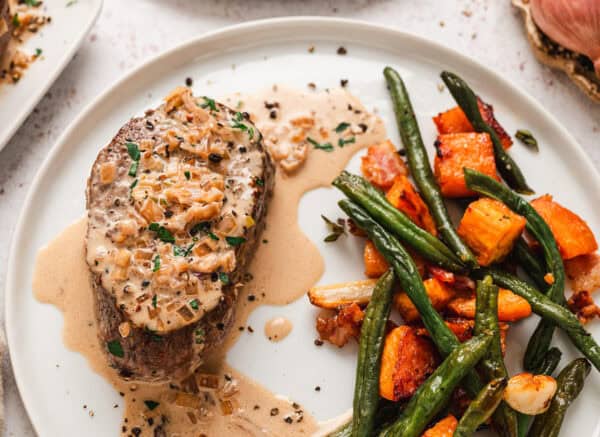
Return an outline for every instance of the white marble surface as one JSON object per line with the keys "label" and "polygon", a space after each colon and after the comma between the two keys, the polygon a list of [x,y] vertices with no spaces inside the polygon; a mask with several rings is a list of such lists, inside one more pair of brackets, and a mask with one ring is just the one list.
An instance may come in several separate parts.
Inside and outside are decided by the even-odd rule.
{"label": "white marble surface", "polygon": [[[427,37],[454,48],[496,69],[531,94],[559,118],[585,149],[596,167],[600,169],[600,150],[597,146],[600,130],[600,105],[591,104],[562,74],[551,71],[537,63],[530,52],[521,27],[520,19],[507,0],[329,0],[294,1],[290,0],[105,0],[104,10],[74,59],[0,155],[0,291],[4,290],[8,249],[15,224],[30,182],[44,157],[62,131],[92,99],[131,68],[162,51],[209,30],[244,21],[284,15],[321,15],[353,18],[389,25]],[[10,366],[4,362],[7,435],[22,436],[34,435],[11,375]],[[3,320],[3,300],[0,300],[0,316]]]}

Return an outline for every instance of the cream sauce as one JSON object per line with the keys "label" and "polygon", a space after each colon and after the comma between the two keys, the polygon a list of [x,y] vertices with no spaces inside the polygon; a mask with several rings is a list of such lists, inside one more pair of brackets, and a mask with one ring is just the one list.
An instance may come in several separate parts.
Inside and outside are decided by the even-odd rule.
{"label": "cream sauce", "polygon": [[[162,416],[169,421],[163,427],[168,435],[184,436],[259,435],[310,435],[318,431],[318,425],[300,406],[269,392],[225,363],[226,351],[237,341],[249,315],[259,304],[285,305],[299,298],[318,281],[324,270],[323,260],[318,250],[302,231],[297,223],[297,210],[301,196],[311,189],[328,186],[333,178],[344,168],[352,155],[361,148],[386,139],[385,129],[380,119],[366,112],[358,100],[343,90],[319,93],[304,93],[279,87],[256,95],[239,97],[243,102],[243,110],[248,111],[265,136],[272,135],[273,122],[265,102],[279,102],[278,116],[282,122],[296,116],[299,111],[316,117],[320,132],[308,131],[321,142],[328,141],[335,145],[331,153],[310,148],[300,168],[291,176],[278,170],[275,188],[267,216],[267,228],[249,269],[253,278],[242,290],[238,301],[236,323],[220,352],[210,359],[196,375],[196,381],[203,380],[203,375],[210,374],[209,384],[203,384],[201,395],[189,396],[176,386],[133,383],[121,380],[107,362],[97,338],[92,286],[85,258],[84,240],[86,223],[84,218],[67,228],[38,254],[33,281],[34,294],[39,301],[55,305],[64,313],[64,342],[67,347],[84,355],[92,368],[114,386],[123,395],[125,410],[121,431],[127,436],[138,427],[142,435],[153,435],[154,429],[162,424]],[[337,147],[338,135],[334,131],[341,121],[356,126],[363,123],[368,128],[359,134],[348,132],[346,138],[352,134],[356,141]],[[289,328],[285,322],[279,321],[275,330],[282,333]],[[153,410],[148,407],[148,399],[159,403]],[[226,100],[231,104],[237,97]]]}
{"label": "cream sauce", "polygon": [[293,325],[291,321],[283,317],[276,317],[266,322],[264,329],[265,336],[271,341],[276,342],[280,341],[287,337],[292,330],[293,329]]}

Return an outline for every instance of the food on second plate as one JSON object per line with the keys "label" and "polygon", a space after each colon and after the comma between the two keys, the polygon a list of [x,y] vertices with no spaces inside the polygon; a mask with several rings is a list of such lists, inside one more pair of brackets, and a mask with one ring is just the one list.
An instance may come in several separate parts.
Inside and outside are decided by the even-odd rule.
{"label": "food on second plate", "polygon": [[[557,435],[568,405],[578,395],[591,365],[600,370],[600,346],[582,325],[600,314],[590,292],[600,286],[600,260],[594,235],[584,219],[555,202],[549,194],[528,202],[516,192],[531,194],[523,174],[506,150],[513,140],[504,141],[502,127],[481,108],[482,102],[461,77],[447,71],[441,75],[459,106],[433,118],[439,132],[434,166],[452,165],[452,171],[434,179],[406,88],[398,73],[389,67],[384,70],[405,150],[397,152],[380,148],[367,150],[361,169],[364,177],[343,172],[332,183],[348,197],[337,204],[348,216],[356,237],[366,237],[364,253],[365,272],[372,282],[359,281],[361,293],[345,293],[342,300],[334,292],[331,300],[311,298],[312,304],[335,311],[327,320],[336,321],[337,332],[352,332],[341,341],[319,329],[323,316],[316,322],[321,339],[343,346],[351,337],[359,340],[359,350],[353,419],[334,436],[359,435],[418,437],[443,435],[468,436],[486,422],[498,435],[517,436],[534,435]],[[528,372],[510,377],[504,361],[506,337],[511,325],[535,313],[542,319],[530,339],[522,364]],[[371,295],[376,277],[385,278],[390,268],[397,276],[392,303],[400,318],[379,313],[378,326],[388,322],[383,349],[367,315],[382,303]],[[551,345],[555,328],[561,328],[584,357],[566,367],[556,381],[551,375],[560,363],[561,351]],[[445,209],[445,199],[464,196],[477,197],[466,208],[456,231]],[[409,170],[397,175],[393,169],[403,168],[401,163],[389,168],[393,178],[385,175],[383,152],[391,162],[406,154]],[[366,399],[360,394],[379,381],[380,400]],[[422,217],[431,210],[439,234],[427,231]],[[370,350],[369,364],[381,362],[378,369],[365,376],[364,351]],[[574,291],[568,301],[565,294],[565,265]],[[496,166],[490,172],[470,155],[481,157]],[[516,276],[517,263],[536,286]],[[393,417],[383,413],[396,404],[404,408]],[[346,283],[319,289],[352,289]],[[460,372],[463,388],[456,390],[456,372]],[[444,190],[445,180],[461,190]],[[441,163],[446,154],[457,162]],[[467,260],[471,252],[477,257],[474,263]],[[450,396],[456,401],[443,410]],[[501,164],[503,180],[495,173]],[[418,190],[412,188],[409,176],[415,180]],[[385,421],[373,422],[372,417],[385,417]],[[439,421],[441,411],[451,414]],[[378,150],[378,159],[373,159],[373,150]],[[453,362],[463,352],[461,363]],[[446,360],[438,365],[437,355]]]}
{"label": "food on second plate", "polygon": [[11,38],[12,26],[12,22],[10,14],[9,4],[8,0],[0,0],[0,59],[2,59],[4,53]]}
{"label": "food on second plate", "polygon": [[245,113],[234,111],[208,97],[194,97],[189,89],[180,87],[167,96],[163,105],[129,121],[99,154],[93,166],[87,189],[88,227],[86,239],[87,261],[94,279],[98,333],[110,364],[118,370],[121,377],[149,381],[160,381],[184,377],[200,365],[205,354],[221,342],[232,320],[237,291],[264,224],[265,211],[274,180],[274,166],[263,146],[261,135]]}
{"label": "food on second plate", "polygon": [[513,5],[521,10],[528,38],[535,55],[542,63],[564,71],[573,82],[594,101],[600,102],[600,47],[599,43],[600,25],[600,6],[596,0],[582,0],[578,1],[564,0],[512,0]]}
{"label": "food on second plate", "polygon": [[43,52],[42,48],[37,48],[33,51],[23,49],[21,45],[30,37],[38,33],[41,27],[51,22],[51,17],[43,15],[42,1],[32,0],[0,0],[0,82],[18,83],[20,79],[30,64],[41,56]]}

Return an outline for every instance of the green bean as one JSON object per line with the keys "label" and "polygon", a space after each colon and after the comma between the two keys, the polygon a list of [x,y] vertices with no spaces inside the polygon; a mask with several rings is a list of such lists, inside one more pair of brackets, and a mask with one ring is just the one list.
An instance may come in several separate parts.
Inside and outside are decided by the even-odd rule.
{"label": "green bean", "polygon": [[[491,277],[487,276],[482,280],[477,282],[476,295],[476,307],[474,333],[476,335],[483,333],[491,333],[493,338],[491,345],[480,364],[481,372],[485,380],[490,381],[499,378],[508,378],[508,373],[503,359],[499,324],[498,319],[498,287],[494,285]],[[500,434],[504,436],[516,437],[517,433],[517,419],[516,412],[508,406],[505,402],[501,402],[500,405],[493,415],[493,420]]]}
{"label": "green bean", "polygon": [[[512,210],[526,218],[527,222],[527,228],[539,242],[543,252],[545,261],[553,278],[553,282],[545,293],[553,301],[563,306],[567,303],[564,296],[565,276],[564,265],[554,237],[549,227],[543,219],[528,202],[514,192],[495,180],[486,175],[470,169],[464,169],[466,184],[470,189],[503,202]],[[551,321],[542,320],[538,325],[528,344],[524,359],[524,366],[527,371],[535,369],[549,348],[551,343],[555,325]]]}
{"label": "green bean", "polygon": [[384,345],[385,331],[390,311],[394,291],[393,286],[395,280],[393,270],[389,271],[381,276],[374,288],[371,299],[366,309],[361,331],[356,373],[353,409],[352,437],[368,437],[372,432],[379,401],[379,378],[381,362],[381,357]]}
{"label": "green bean", "polygon": [[453,351],[425,382],[419,387],[406,406],[398,420],[381,432],[380,437],[419,437],[427,425],[449,400],[453,391],[461,381],[474,367],[481,359],[488,349],[491,341],[491,335],[483,334],[474,337],[457,347]]}
{"label": "green bean", "polygon": [[441,73],[441,77],[444,82],[457,103],[461,108],[477,132],[483,132],[489,134],[492,140],[495,158],[495,162],[500,174],[507,184],[518,192],[524,194],[533,194],[533,190],[528,185],[522,172],[516,163],[505,150],[500,139],[495,130],[484,121],[480,111],[477,96],[465,81],[454,73],[446,71]]}
{"label": "green bean", "polygon": [[383,194],[362,177],[343,171],[333,182],[334,186],[341,190],[345,195],[369,212],[379,223],[403,242],[413,248],[426,259],[441,267],[451,271],[464,271],[464,265],[444,243],[417,225],[401,211],[391,205]]}
{"label": "green bean", "polygon": [[455,437],[471,437],[480,425],[486,422],[501,402],[503,394],[508,382],[507,378],[498,378],[492,380],[484,387],[473,401],[472,400],[467,409],[461,418],[453,435]]}
{"label": "green bean", "polygon": [[476,258],[468,247],[460,238],[456,232],[450,219],[440,191],[439,185],[434,177],[409,96],[400,75],[390,67],[385,67],[384,73],[393,103],[397,123],[406,152],[411,174],[420,192],[429,208],[438,229],[442,238],[456,254],[468,267],[473,268],[477,266]]}
{"label": "green bean", "polygon": [[481,277],[488,275],[492,276],[495,283],[504,288],[508,289],[527,300],[531,306],[533,311],[544,319],[548,319],[561,328],[567,334],[571,341],[580,351],[585,356],[590,360],[596,369],[600,370],[600,347],[591,334],[587,332],[574,314],[562,306],[555,303],[545,295],[540,292],[532,286],[513,275],[494,268],[482,268],[472,273],[476,276]]}
{"label": "green bean", "polygon": [[529,433],[529,437],[558,437],[561,426],[568,408],[580,393],[583,388],[585,379],[590,372],[591,367],[589,362],[586,359],[580,358],[573,361],[562,370],[557,378],[557,391],[552,401],[548,410],[544,413],[536,417]]}
{"label": "green bean", "polygon": [[[378,250],[393,268],[401,286],[417,309],[425,327],[430,334],[432,340],[443,357],[448,356],[460,343],[453,332],[449,329],[441,316],[432,305],[425,289],[417,268],[410,256],[399,242],[374,220],[370,216],[365,210],[348,200],[343,200],[339,202],[340,208],[355,222],[357,226],[365,231]],[[465,385],[468,391],[474,396],[478,393],[482,385],[476,373],[472,371],[465,380]]]}
{"label": "green bean", "polygon": [[523,238],[519,238],[516,242],[512,252],[512,255],[517,262],[523,269],[529,278],[531,278],[537,286],[542,290],[546,290],[549,285],[544,279],[546,272],[545,267],[541,264],[539,259],[533,254],[528,245]]}
{"label": "green bean", "polygon": [[[539,375],[546,375],[551,376],[554,371],[557,367],[562,357],[562,353],[558,348],[554,347],[547,352],[538,368],[532,373]],[[526,437],[531,423],[535,417],[521,413],[517,413],[518,427],[518,437]]]}

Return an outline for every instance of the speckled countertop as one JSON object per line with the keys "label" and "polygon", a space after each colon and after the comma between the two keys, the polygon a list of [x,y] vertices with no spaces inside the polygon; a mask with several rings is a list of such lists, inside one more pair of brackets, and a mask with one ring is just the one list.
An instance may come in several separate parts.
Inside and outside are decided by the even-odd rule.
{"label": "speckled countertop", "polygon": [[[532,95],[561,120],[587,152],[596,167],[600,169],[600,105],[591,104],[563,75],[540,65],[531,54],[523,33],[520,18],[507,0],[393,0],[308,0],[302,1],[284,0],[105,0],[104,9],[76,56],[0,155],[0,291],[4,290],[8,252],[12,232],[30,182],[48,151],[62,131],[92,99],[131,68],[160,52],[201,33],[238,22],[287,15],[318,15],[353,18],[389,25],[430,38],[460,51],[494,68]],[[22,436],[34,435],[11,375],[9,363],[4,362],[7,435]],[[4,312],[2,299],[0,313],[1,320]]]}

